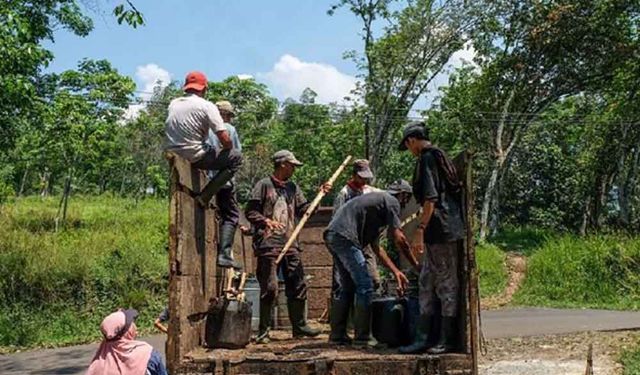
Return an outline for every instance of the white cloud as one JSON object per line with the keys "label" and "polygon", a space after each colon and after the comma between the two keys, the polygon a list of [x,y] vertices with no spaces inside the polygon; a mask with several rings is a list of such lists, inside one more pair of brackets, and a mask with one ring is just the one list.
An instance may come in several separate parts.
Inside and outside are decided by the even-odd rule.
{"label": "white cloud", "polygon": [[[165,88],[171,81],[171,74],[166,70],[160,67],[156,64],[151,63],[136,67],[135,79],[138,87],[137,86],[138,95],[135,95],[144,101],[150,99],[154,90],[158,86]],[[129,106],[125,112],[124,117],[127,120],[135,119],[141,111],[145,108],[145,104],[133,104]]]}
{"label": "white cloud", "polygon": [[305,88],[310,88],[318,94],[316,101],[319,103],[342,102],[344,97],[349,95],[351,90],[355,88],[357,80],[355,77],[342,73],[332,65],[312,62],[305,62],[292,55],[284,54],[275,64],[270,72],[257,74],[258,78],[268,84],[276,96],[282,99],[289,98],[298,99]]}
{"label": "white cloud", "polygon": [[156,64],[150,63],[150,64],[139,66],[136,69],[135,77],[138,84],[139,91],[141,91],[141,97],[146,98],[144,99],[151,97],[151,94],[156,86],[165,87],[171,82],[171,76],[169,72]]}
{"label": "white cloud", "polygon": [[238,74],[237,76],[240,80],[253,79],[254,77],[253,75],[249,74]]}

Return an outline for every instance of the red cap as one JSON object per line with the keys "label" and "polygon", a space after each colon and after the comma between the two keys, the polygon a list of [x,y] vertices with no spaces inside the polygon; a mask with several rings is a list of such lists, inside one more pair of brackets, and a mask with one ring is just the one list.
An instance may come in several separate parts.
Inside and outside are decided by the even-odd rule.
{"label": "red cap", "polygon": [[207,85],[207,79],[204,73],[196,71],[188,73],[185,79],[185,83],[183,87],[183,90],[193,89],[198,91],[202,91]]}

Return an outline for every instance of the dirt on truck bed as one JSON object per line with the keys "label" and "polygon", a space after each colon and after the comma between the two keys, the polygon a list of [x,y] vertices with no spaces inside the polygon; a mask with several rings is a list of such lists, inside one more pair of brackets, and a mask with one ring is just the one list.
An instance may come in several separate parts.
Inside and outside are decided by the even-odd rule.
{"label": "dirt on truck bed", "polygon": [[272,342],[267,345],[250,344],[244,349],[235,350],[198,348],[189,353],[185,359],[182,373],[187,374],[296,374],[362,374],[368,375],[393,373],[397,375],[408,374],[431,374],[454,375],[471,374],[470,355],[464,354],[448,354],[439,356],[427,355],[400,355],[395,348],[377,349],[358,349],[351,347],[328,344],[328,335],[324,334],[316,338],[300,339],[292,339],[290,331],[271,331]]}

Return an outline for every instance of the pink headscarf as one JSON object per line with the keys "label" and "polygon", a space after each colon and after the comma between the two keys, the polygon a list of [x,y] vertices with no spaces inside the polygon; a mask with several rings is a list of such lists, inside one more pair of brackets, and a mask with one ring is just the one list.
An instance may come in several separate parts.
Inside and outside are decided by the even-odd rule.
{"label": "pink headscarf", "polygon": [[[107,316],[101,324],[100,328],[104,338],[93,359],[86,374],[87,375],[145,375],[147,367],[153,348],[148,343],[140,341],[135,341],[137,334],[137,329],[135,325],[132,321],[132,314],[138,315],[130,310],[120,310]],[[131,323],[130,324],[127,330],[127,323]]]}

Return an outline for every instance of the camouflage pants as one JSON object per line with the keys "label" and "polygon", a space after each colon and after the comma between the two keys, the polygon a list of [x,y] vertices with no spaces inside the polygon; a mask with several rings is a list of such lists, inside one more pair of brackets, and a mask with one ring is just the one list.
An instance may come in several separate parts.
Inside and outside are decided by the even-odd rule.
{"label": "camouflage pants", "polygon": [[448,242],[450,243],[432,244],[427,246],[426,252],[419,280],[419,295],[420,311],[421,315],[432,315],[439,312],[434,311],[434,301],[436,296],[440,299],[442,306],[442,310],[441,315],[447,317],[453,317],[457,316],[459,293],[458,266],[458,255],[457,242]]}

